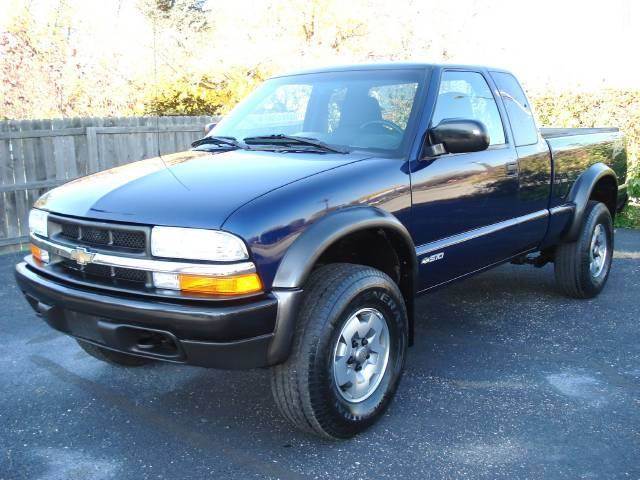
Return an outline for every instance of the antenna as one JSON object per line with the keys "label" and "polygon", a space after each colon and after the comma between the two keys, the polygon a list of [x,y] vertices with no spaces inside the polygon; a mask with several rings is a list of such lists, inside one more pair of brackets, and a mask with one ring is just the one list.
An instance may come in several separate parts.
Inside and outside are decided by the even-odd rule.
{"label": "antenna", "polygon": [[170,167],[166,163],[160,151],[160,134],[159,121],[158,98],[158,84],[157,61],[157,43],[156,39],[157,35],[156,21],[157,21],[155,14],[153,17],[153,52],[154,74],[154,93],[156,105],[155,111],[156,123],[156,141],[157,155],[162,162],[165,168],[186,190],[190,190],[176,175]]}
{"label": "antenna", "polygon": [[154,74],[154,86],[155,108],[156,135],[156,142],[157,154],[164,164],[160,149],[160,130],[159,126],[158,93],[158,83],[157,60],[157,45],[156,38],[157,34],[156,21],[156,17],[154,14],[153,19],[153,52]]}

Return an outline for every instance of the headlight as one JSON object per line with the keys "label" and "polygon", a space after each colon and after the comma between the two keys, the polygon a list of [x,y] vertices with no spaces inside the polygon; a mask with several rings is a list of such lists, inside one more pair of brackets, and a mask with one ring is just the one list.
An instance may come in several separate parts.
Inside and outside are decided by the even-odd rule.
{"label": "headlight", "polygon": [[36,209],[32,209],[29,213],[29,228],[30,234],[35,234],[40,236],[47,237],[47,233],[48,213],[44,211]]}
{"label": "headlight", "polygon": [[152,228],[151,239],[151,250],[153,255],[159,257],[199,260],[222,261],[235,261],[248,259],[248,253],[244,242],[239,238],[229,233],[215,230],[169,227],[158,226]]}

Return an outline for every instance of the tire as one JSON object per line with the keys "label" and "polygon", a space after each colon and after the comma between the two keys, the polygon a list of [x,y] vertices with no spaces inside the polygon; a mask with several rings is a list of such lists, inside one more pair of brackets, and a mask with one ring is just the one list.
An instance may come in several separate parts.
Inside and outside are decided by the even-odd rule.
{"label": "tire", "polygon": [[[305,288],[305,295],[299,313],[290,356],[285,362],[271,369],[271,387],[276,404],[285,418],[297,428],[330,439],[349,438],[369,427],[384,413],[393,398],[403,371],[408,337],[408,320],[403,298],[397,285],[385,273],[369,267],[351,264],[330,264],[313,272]],[[367,382],[341,382],[346,377],[353,379],[369,377]],[[354,332],[354,327],[361,329]]]}
{"label": "tire", "polygon": [[77,339],[76,340],[78,344],[86,353],[95,358],[104,362],[114,365],[129,367],[139,367],[154,362],[153,359],[144,358],[118,352],[92,344],[83,340]]}
{"label": "tire", "polygon": [[[595,297],[604,287],[608,278],[612,261],[614,241],[614,234],[612,218],[610,212],[604,204],[596,201],[589,201],[584,216],[583,223],[577,241],[558,245],[555,256],[555,275],[558,286],[563,293],[570,297],[583,299]],[[602,239],[606,242],[602,248]],[[597,241],[595,237],[599,237],[601,241]]]}

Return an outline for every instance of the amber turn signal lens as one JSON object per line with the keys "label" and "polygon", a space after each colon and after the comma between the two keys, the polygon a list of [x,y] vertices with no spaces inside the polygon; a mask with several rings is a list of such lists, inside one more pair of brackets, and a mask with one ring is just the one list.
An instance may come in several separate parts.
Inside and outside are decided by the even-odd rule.
{"label": "amber turn signal lens", "polygon": [[48,261],[48,252],[45,251],[33,244],[30,244],[30,249],[32,256],[36,262],[41,263]]}
{"label": "amber turn signal lens", "polygon": [[241,275],[224,277],[213,277],[190,275],[179,275],[179,280],[180,290],[190,292],[203,293],[222,296],[230,296],[251,294],[262,291],[262,284],[259,276],[255,273]]}

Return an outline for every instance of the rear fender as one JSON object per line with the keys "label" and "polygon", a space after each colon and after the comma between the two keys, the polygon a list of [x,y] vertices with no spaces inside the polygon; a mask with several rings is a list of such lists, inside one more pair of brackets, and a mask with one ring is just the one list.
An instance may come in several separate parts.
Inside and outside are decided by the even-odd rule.
{"label": "rear fender", "polygon": [[577,240],[583,220],[588,202],[597,183],[602,179],[609,176],[611,176],[617,187],[618,182],[615,172],[609,167],[601,162],[593,165],[583,172],[577,179],[571,189],[568,197],[568,201],[575,205],[574,215],[569,227],[563,237],[563,241],[571,242]]}

